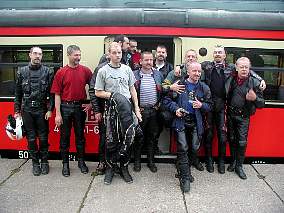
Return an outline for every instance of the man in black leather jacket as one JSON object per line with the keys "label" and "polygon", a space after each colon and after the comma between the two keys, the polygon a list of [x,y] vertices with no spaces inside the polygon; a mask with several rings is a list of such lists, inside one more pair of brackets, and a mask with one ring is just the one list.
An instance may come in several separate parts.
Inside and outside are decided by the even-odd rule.
{"label": "man in black leather jacket", "polygon": [[240,57],[236,62],[236,72],[233,72],[231,76],[227,80],[225,84],[226,93],[227,101],[228,135],[229,142],[231,147],[231,152],[232,160],[231,164],[228,168],[228,171],[235,171],[241,179],[248,179],[244,171],[242,166],[244,161],[247,144],[247,140],[250,120],[250,116],[254,114],[257,108],[263,108],[265,104],[262,91],[259,89],[260,81],[252,76],[249,71],[251,65],[249,59],[245,57]]}
{"label": "man in black leather jacket", "polygon": [[95,93],[95,86],[97,74],[99,69],[108,63],[108,61],[106,61],[96,67],[93,73],[92,80],[91,78],[89,92],[90,99],[94,113],[95,113],[95,121],[98,123],[99,127],[100,136],[99,143],[99,164],[97,165],[96,172],[97,174],[102,175],[105,173],[106,166],[105,159],[105,125],[103,121],[103,116],[105,105],[105,100],[96,96]]}
{"label": "man in black leather jacket", "polygon": [[[48,67],[41,65],[42,53],[42,49],[38,47],[32,47],[29,54],[31,60],[28,66],[19,68],[17,74],[15,96],[15,102],[14,106],[15,110],[15,117],[22,116],[24,128],[25,129],[28,142],[28,147],[33,167],[33,173],[35,176],[44,175],[49,173],[48,154],[48,133],[49,131],[48,120],[51,116],[54,108],[54,99],[50,94],[50,89],[53,78],[53,73]],[[37,144],[37,135],[39,139],[39,148]],[[39,164],[39,159],[41,159],[41,164]],[[49,98],[49,101],[46,99]]]}

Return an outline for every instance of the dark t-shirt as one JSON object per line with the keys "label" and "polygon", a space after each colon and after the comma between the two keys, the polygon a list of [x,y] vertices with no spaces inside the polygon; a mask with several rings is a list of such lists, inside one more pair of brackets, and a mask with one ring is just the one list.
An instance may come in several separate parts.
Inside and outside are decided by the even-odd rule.
{"label": "dark t-shirt", "polygon": [[212,97],[213,99],[218,98],[225,99],[225,86],[224,75],[224,71],[222,69],[218,72],[215,67],[212,71],[211,78],[210,91],[211,89]]}
{"label": "dark t-shirt", "polygon": [[187,110],[188,111],[193,114],[195,113],[195,111],[193,107],[193,101],[195,101],[196,84],[190,83],[188,83],[187,86],[188,99]]}

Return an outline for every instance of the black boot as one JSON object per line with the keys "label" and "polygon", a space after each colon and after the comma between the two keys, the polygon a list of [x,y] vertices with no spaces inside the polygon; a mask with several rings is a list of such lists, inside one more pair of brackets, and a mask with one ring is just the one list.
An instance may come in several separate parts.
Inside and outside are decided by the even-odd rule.
{"label": "black boot", "polygon": [[69,177],[70,175],[69,163],[67,162],[63,162],[62,175],[65,177]]}
{"label": "black boot", "polygon": [[77,150],[78,156],[77,154],[78,160],[78,166],[83,174],[87,174],[89,170],[85,163],[84,158],[85,153],[85,149],[84,145],[82,146],[77,146]]}
{"label": "black boot", "polygon": [[41,170],[40,165],[38,160],[32,160],[32,164],[33,168],[32,171],[34,176],[39,176],[41,174]]}
{"label": "black boot", "polygon": [[223,143],[219,145],[218,150],[219,154],[218,165],[218,171],[220,174],[224,174],[225,172],[225,162],[224,164],[226,153],[226,143]]}
{"label": "black boot", "polygon": [[228,172],[232,172],[235,171],[236,164],[236,160],[235,160],[231,161],[231,162],[228,167],[227,170]]}
{"label": "black boot", "polygon": [[30,149],[29,154],[30,152],[30,157],[32,160],[32,168],[33,166],[32,171],[34,176],[39,176],[41,174],[41,170],[39,160],[39,155],[38,151],[31,151]]}
{"label": "black boot", "polygon": [[105,171],[104,184],[109,185],[111,184],[114,174],[114,172],[112,168],[111,167],[107,167]]}
{"label": "black boot", "polygon": [[236,163],[236,149],[235,145],[230,143],[229,146],[230,144],[229,148],[230,147],[231,160],[230,164],[227,169],[228,172],[232,172],[235,171]]}
{"label": "black boot", "polygon": [[62,174],[64,177],[68,177],[70,176],[69,161],[69,151],[63,150],[61,150],[61,155],[63,162]]}
{"label": "black boot", "polygon": [[147,167],[149,168],[151,172],[155,173],[157,172],[157,168],[154,162],[154,150],[150,148],[148,151],[148,157],[147,155],[148,159]]}
{"label": "black boot", "polygon": [[81,172],[81,173],[86,174],[87,174],[89,170],[85,163],[86,162],[82,159],[84,158],[79,158],[78,161],[78,167],[80,168]]}
{"label": "black boot", "polygon": [[195,167],[196,169],[200,171],[204,171],[204,168],[202,164],[201,164],[197,155],[197,151],[192,150],[194,151],[191,152],[191,156],[192,155],[190,159],[191,159],[191,165]]}
{"label": "black boot", "polygon": [[44,163],[46,162],[41,162],[41,171],[43,175],[47,175],[49,172],[49,163],[48,162]]}
{"label": "black boot", "polygon": [[206,169],[209,173],[213,173],[214,171],[213,161],[212,157],[208,157],[206,161]]}
{"label": "black boot", "polygon": [[241,166],[237,165],[235,169],[236,174],[238,174],[238,176],[242,179],[247,179],[247,177],[243,169],[243,166]]}
{"label": "black boot", "polygon": [[235,171],[241,179],[247,179],[247,177],[243,169],[243,164],[245,157],[246,145],[244,146],[239,146],[237,152],[237,159]]}
{"label": "black boot", "polygon": [[206,152],[206,156],[207,158],[205,162],[206,164],[206,169],[209,173],[213,173],[214,172],[213,161],[212,154],[212,150],[211,148],[207,148],[206,146],[205,150]]}
{"label": "black boot", "polygon": [[147,164],[148,169],[149,168],[151,172],[156,173],[157,172],[157,168],[154,162],[150,162],[148,163]]}
{"label": "black boot", "polygon": [[48,151],[42,151],[40,152],[41,154],[41,172],[44,176],[45,175],[49,173],[49,169],[48,156]]}
{"label": "black boot", "polygon": [[129,173],[128,167],[126,164],[126,166],[121,164],[120,170],[120,174],[122,178],[123,178],[125,182],[131,184],[129,183],[133,183],[133,180],[130,174]]}
{"label": "black boot", "polygon": [[218,171],[220,174],[224,174],[225,172],[225,164],[223,159],[222,159],[218,161]]}
{"label": "black boot", "polygon": [[141,161],[135,160],[134,161],[134,165],[133,170],[136,172],[140,172],[141,170]]}
{"label": "black boot", "polygon": [[180,187],[182,191],[182,192],[186,193],[190,191],[190,180],[188,179],[181,179],[180,182]]}
{"label": "black boot", "polygon": [[190,177],[191,175],[190,168],[189,164],[182,164],[178,166],[180,177],[180,187],[182,192],[186,192],[185,193],[190,191]]}

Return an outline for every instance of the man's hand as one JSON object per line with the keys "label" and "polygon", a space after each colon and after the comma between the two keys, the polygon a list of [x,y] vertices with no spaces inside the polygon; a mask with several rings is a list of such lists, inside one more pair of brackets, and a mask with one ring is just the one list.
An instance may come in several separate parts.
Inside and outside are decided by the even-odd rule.
{"label": "man's hand", "polygon": [[184,115],[182,112],[182,108],[180,108],[176,110],[176,116],[179,117],[183,117]]}
{"label": "man's hand", "polygon": [[55,119],[55,123],[57,127],[60,127],[63,123],[62,116],[60,115],[56,115]]}
{"label": "man's hand", "polygon": [[137,118],[139,122],[142,122],[142,116],[139,108],[137,108],[139,107],[135,108],[135,113]]}
{"label": "man's hand", "polygon": [[181,75],[181,70],[180,66],[176,66],[174,71],[174,75],[177,77],[180,77]]}
{"label": "man's hand", "polygon": [[85,108],[83,110],[84,112],[88,112],[91,108],[92,110],[92,106],[91,103],[90,104],[86,104]]}
{"label": "man's hand", "polygon": [[183,85],[177,84],[181,81],[179,79],[178,81],[174,83],[170,86],[170,90],[171,90],[178,93],[179,94],[183,93],[185,90],[185,85]]}
{"label": "man's hand", "polygon": [[52,112],[51,111],[47,111],[45,115],[45,120],[50,120],[48,119],[52,116]]}
{"label": "man's hand", "polygon": [[202,107],[202,102],[200,102],[195,96],[195,101],[193,101],[193,108],[194,108],[198,109]]}
{"label": "man's hand", "polygon": [[248,93],[246,95],[246,100],[251,101],[255,101],[256,99],[256,94],[251,88]]}
{"label": "man's hand", "polygon": [[102,113],[95,113],[95,120],[97,123],[101,122],[102,118]]}
{"label": "man's hand", "polygon": [[262,91],[264,91],[266,88],[266,84],[264,80],[263,79],[260,83],[259,89]]}

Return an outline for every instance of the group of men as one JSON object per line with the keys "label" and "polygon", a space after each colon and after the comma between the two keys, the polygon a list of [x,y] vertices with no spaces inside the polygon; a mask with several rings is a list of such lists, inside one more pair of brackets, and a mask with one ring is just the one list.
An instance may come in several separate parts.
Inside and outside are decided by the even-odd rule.
{"label": "group of men", "polygon": [[[251,65],[248,58],[242,57],[237,60],[235,66],[225,63],[226,54],[223,46],[216,46],[213,55],[214,61],[198,63],[196,51],[191,49],[186,52],[184,64],[174,67],[166,61],[167,50],[164,45],[157,46],[155,59],[152,52],[145,51],[138,54],[136,40],[129,40],[125,35],[118,35],[109,47],[107,53],[101,58],[100,63],[93,73],[90,69],[80,64],[81,54],[80,47],[71,44],[67,49],[68,64],[57,71],[55,75],[46,67],[41,64],[42,50],[38,47],[31,48],[29,56],[31,60],[28,66],[20,68],[17,73],[15,104],[15,116],[22,116],[25,130],[27,134],[28,146],[33,165],[33,175],[48,174],[48,121],[55,106],[56,113],[55,123],[60,129],[60,150],[63,162],[62,175],[66,177],[70,176],[69,161],[70,135],[72,125],[74,129],[79,169],[83,174],[89,173],[84,160],[85,148],[84,128],[87,111],[93,108],[100,130],[99,153],[100,161],[97,168],[98,173],[105,174],[104,183],[110,185],[116,172],[128,183],[134,182],[128,168],[132,150],[134,157],[134,165],[133,170],[138,173],[141,169],[141,156],[142,148],[146,149],[148,161],[147,165],[151,172],[157,172],[154,158],[159,137],[165,121],[169,121],[177,139],[177,167],[180,179],[180,186],[182,191],[186,192],[190,191],[190,182],[194,181],[190,171],[191,164],[202,172],[204,168],[197,156],[202,140],[205,146],[206,156],[206,168],[208,172],[213,172],[212,145],[214,127],[216,127],[218,139],[218,173],[225,174],[226,141],[229,141],[232,161],[227,170],[235,171],[242,180],[247,178],[242,166],[244,161],[246,148],[250,117],[256,109],[265,106],[262,92],[265,88],[265,82],[256,74],[250,70]],[[85,87],[88,83],[91,103],[82,109],[82,103],[87,97]],[[39,149],[36,142],[37,135],[39,140]]]}

